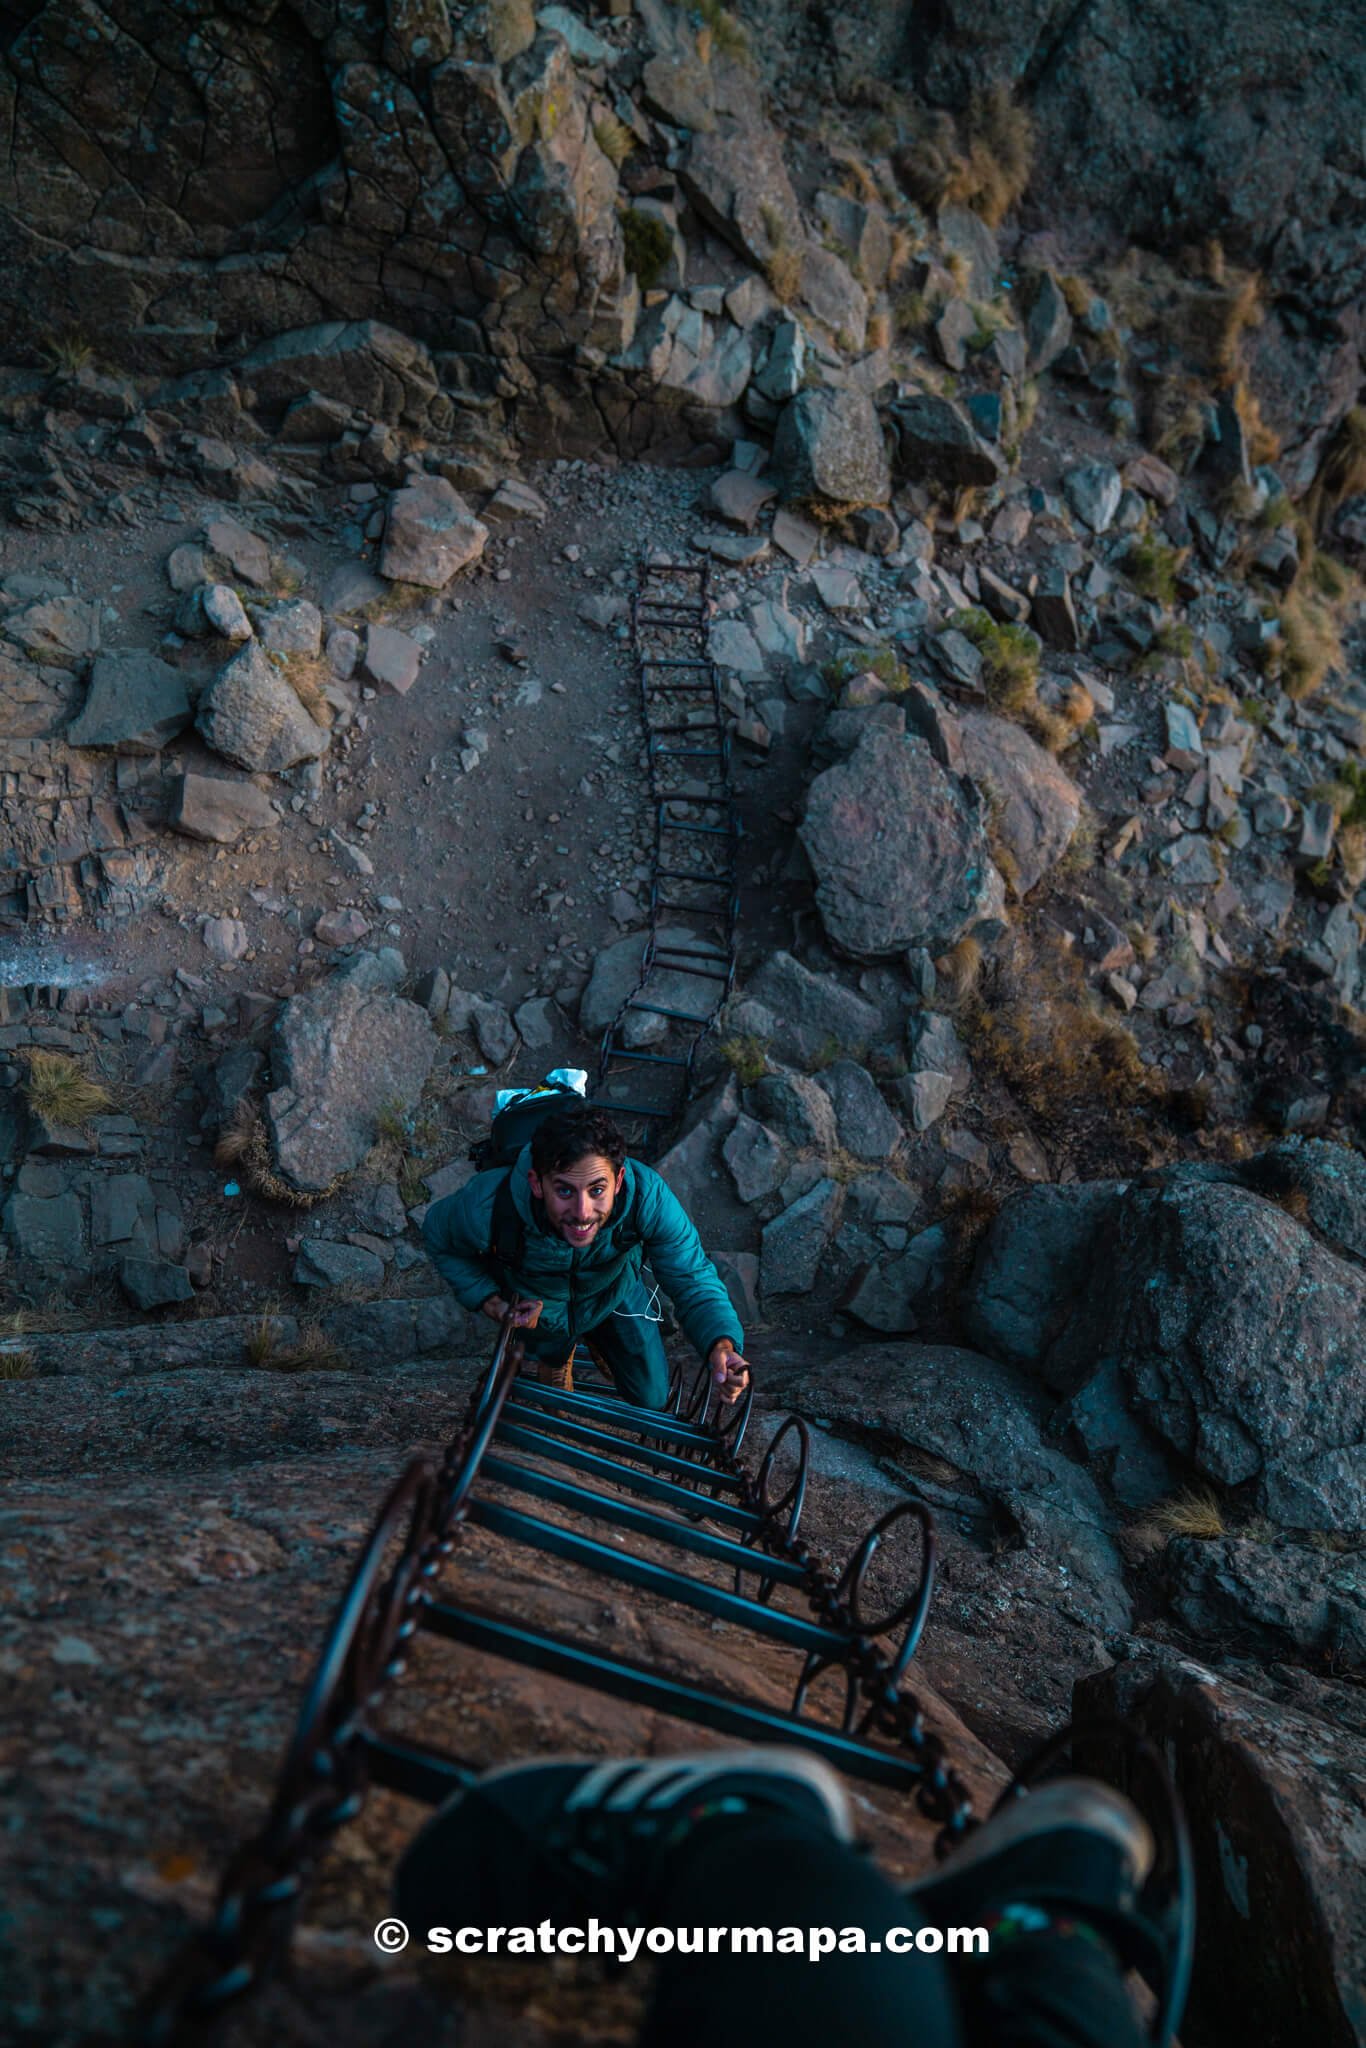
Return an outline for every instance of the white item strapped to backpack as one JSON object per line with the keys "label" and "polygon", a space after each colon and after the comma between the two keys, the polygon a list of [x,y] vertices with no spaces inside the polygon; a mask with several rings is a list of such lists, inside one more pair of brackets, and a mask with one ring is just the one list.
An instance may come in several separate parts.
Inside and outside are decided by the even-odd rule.
{"label": "white item strapped to backpack", "polygon": [[535,1087],[497,1090],[495,1097],[495,1115],[513,1104],[556,1089],[572,1091],[586,1100],[588,1076],[585,1070],[563,1068],[552,1070],[545,1075],[543,1083]]}

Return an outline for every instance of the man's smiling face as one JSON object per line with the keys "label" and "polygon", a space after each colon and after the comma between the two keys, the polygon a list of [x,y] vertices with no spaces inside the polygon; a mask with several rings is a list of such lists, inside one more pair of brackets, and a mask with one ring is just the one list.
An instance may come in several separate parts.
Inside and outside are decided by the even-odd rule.
{"label": "man's smiling face", "polygon": [[550,1227],[576,1249],[591,1243],[609,1216],[624,1179],[624,1167],[616,1174],[605,1157],[590,1154],[541,1178],[533,1168],[528,1175],[532,1192],[543,1203]]}

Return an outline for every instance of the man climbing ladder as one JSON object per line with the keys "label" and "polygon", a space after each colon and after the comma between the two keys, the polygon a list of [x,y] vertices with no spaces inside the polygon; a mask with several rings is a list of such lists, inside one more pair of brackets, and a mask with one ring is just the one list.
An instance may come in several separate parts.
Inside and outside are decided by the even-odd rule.
{"label": "man climbing ladder", "polygon": [[[622,1398],[636,1406],[663,1410],[668,1401],[668,1363],[659,1330],[658,1288],[666,1293],[688,1338],[711,1368],[720,1400],[733,1403],[744,1392],[749,1376],[741,1328],[728,1294],[685,1211],[657,1172],[626,1156],[625,1138],[608,1114],[590,1107],[559,1108],[552,1093],[542,1117],[510,1166],[478,1173],[461,1191],[431,1205],[422,1232],[434,1264],[463,1306],[500,1322],[514,1299],[528,1358],[541,1362],[543,1378],[567,1387],[575,1344],[584,1341],[605,1366]],[[647,1292],[640,1273],[647,1261],[658,1287]]]}

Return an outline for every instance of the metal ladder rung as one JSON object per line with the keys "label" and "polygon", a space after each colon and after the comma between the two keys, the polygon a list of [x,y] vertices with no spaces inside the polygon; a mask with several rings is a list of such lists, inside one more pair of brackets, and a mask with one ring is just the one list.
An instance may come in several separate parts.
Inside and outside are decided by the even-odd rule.
{"label": "metal ladder rung", "polygon": [[716,1449],[714,1436],[664,1411],[641,1409],[625,1403],[618,1395],[590,1395],[547,1387],[519,1375],[514,1382],[513,1396],[520,1410],[529,1406],[547,1412],[547,1419],[560,1414],[577,1417],[587,1424],[605,1423],[633,1430],[644,1437],[681,1444],[692,1444],[709,1451]]}
{"label": "metal ladder rung", "polygon": [[480,1773],[410,1738],[401,1739],[379,1733],[361,1723],[355,1736],[366,1758],[366,1773],[369,1783],[431,1805],[441,1805],[456,1792],[474,1783]]}
{"label": "metal ladder rung", "polygon": [[484,1460],[481,1472],[506,1487],[550,1501],[653,1540],[683,1548],[727,1566],[797,1587],[804,1586],[805,1574],[800,1566],[749,1546],[685,1524],[546,1473],[490,1454]]}
{"label": "metal ladder rung", "polygon": [[625,1005],[627,1010],[662,1016],[673,1019],[703,1025],[710,1023],[711,1016],[685,1012],[668,1007],[632,1000]]}
{"label": "metal ladder rung", "polygon": [[[708,975],[708,968],[729,974],[731,962],[728,955],[720,952],[692,952],[682,948],[665,947],[657,949],[651,957],[651,966],[657,966],[667,960],[671,971]],[[676,964],[683,962],[707,963],[701,966],[685,966]]]}
{"label": "metal ladder rung", "polygon": [[[590,1417],[594,1416],[622,1422],[626,1405],[619,1394],[567,1390],[542,1384],[519,1375],[515,1381],[516,1397],[520,1403]],[[638,1408],[630,1404],[630,1425],[641,1429],[653,1425],[679,1441],[687,1440],[714,1446],[715,1440],[710,1432],[683,1421],[670,1411]],[[580,1347],[576,1346],[575,1366],[583,1364]]]}
{"label": "metal ladder rung", "polygon": [[500,1423],[496,1436],[501,1449],[510,1447],[608,1483],[691,1516],[702,1514],[708,1519],[759,1537],[762,1533],[763,1523],[756,1513],[725,1500],[708,1500],[700,1504],[695,1488],[633,1466],[627,1467],[598,1453],[545,1435],[538,1427]]}
{"label": "metal ladder rung", "polygon": [[648,731],[648,738],[652,741],[661,737],[679,734],[700,734],[706,731],[706,725],[701,721],[691,724],[686,723],[652,727]]}
{"label": "metal ladder rung", "polygon": [[809,1653],[838,1655],[848,1650],[849,1639],[838,1632],[681,1573],[668,1566],[641,1559],[538,1516],[494,1502],[476,1499],[469,1504],[468,1521],[503,1537],[583,1567],[599,1575],[730,1622]]}
{"label": "metal ladder rung", "polygon": [[667,749],[655,746],[652,739],[647,750],[657,759],[669,760],[686,758],[695,759],[725,759],[725,750],[721,748],[689,748]]}
{"label": "metal ladder rung", "polygon": [[690,658],[671,658],[640,655],[640,663],[642,667],[682,668],[712,669],[713,665],[709,660],[694,657]]}
{"label": "metal ladder rung", "polygon": [[746,1742],[789,1742],[824,1755],[852,1776],[908,1790],[925,1783],[925,1765],[897,1752],[879,1749],[822,1724],[665,1676],[650,1667],[474,1610],[425,1597],[423,1601],[422,1627],[434,1633],[517,1664],[570,1680],[646,1708],[696,1722],[726,1736]]}
{"label": "metal ladder rung", "polygon": [[689,1061],[685,1058],[666,1057],[636,1052],[613,1045],[609,1050],[609,1059],[623,1059],[637,1063],[677,1067],[688,1067]]}
{"label": "metal ladder rung", "polygon": [[662,830],[685,832],[705,835],[731,837],[739,829],[735,827],[692,824],[661,819],[658,824]]}
{"label": "metal ladder rung", "polygon": [[663,868],[656,870],[659,879],[677,880],[719,887],[733,887],[735,880],[734,874],[708,874],[692,871],[679,871]]}
{"label": "metal ladder rung", "polygon": [[676,1113],[675,1109],[633,1104],[622,1104],[605,1098],[601,1098],[611,1110],[614,1116],[623,1117],[641,1117],[658,1119],[667,1122],[673,1122]]}
{"label": "metal ladder rung", "polygon": [[502,1438],[505,1419],[513,1424],[530,1424],[543,1440],[542,1455],[555,1456],[554,1446],[560,1442],[593,1450],[600,1456],[614,1454],[608,1461],[639,1460],[668,1477],[720,1488],[733,1494],[743,1491],[742,1481],[706,1463],[625,1439],[561,1415],[547,1415],[509,1399],[506,1403],[494,1434],[496,1441]]}

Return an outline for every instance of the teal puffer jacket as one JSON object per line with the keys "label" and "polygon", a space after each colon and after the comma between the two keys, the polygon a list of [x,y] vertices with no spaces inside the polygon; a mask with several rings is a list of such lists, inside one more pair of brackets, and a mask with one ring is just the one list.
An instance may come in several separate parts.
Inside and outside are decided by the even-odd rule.
{"label": "teal puffer jacket", "polygon": [[[743,1351],[743,1334],[729,1297],[686,1212],[658,1173],[644,1164],[627,1159],[624,1184],[610,1218],[587,1247],[579,1251],[547,1226],[542,1205],[533,1197],[528,1178],[531,1156],[528,1144],[512,1169],[512,1195],[525,1230],[525,1254],[515,1282],[521,1293],[544,1303],[537,1329],[575,1339],[599,1325],[624,1301],[646,1261],[669,1299],[687,1337],[702,1357],[723,1336]],[[431,1205],[423,1221],[423,1237],[434,1264],[464,1307],[476,1312],[491,1293],[502,1292],[502,1282],[489,1257],[494,1194],[507,1169],[480,1172],[460,1191]],[[634,1227],[629,1245],[618,1243],[619,1229],[634,1200]]]}

